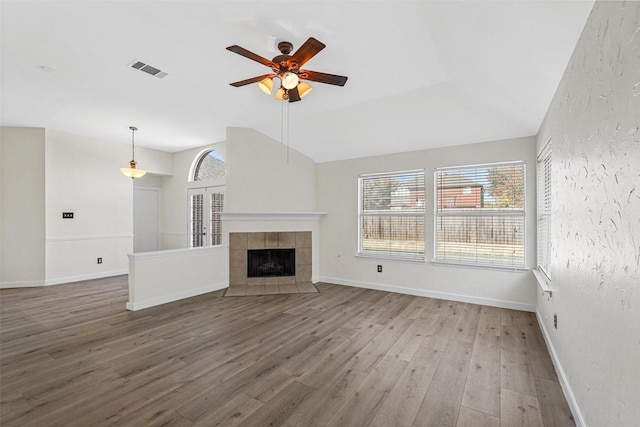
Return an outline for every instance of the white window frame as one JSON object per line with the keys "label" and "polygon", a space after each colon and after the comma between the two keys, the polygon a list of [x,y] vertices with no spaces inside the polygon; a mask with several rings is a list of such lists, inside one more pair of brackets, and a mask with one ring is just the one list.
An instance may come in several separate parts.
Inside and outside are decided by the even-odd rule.
{"label": "white window frame", "polygon": [[552,207],[551,192],[552,184],[551,163],[552,157],[551,142],[549,141],[541,151],[537,158],[536,168],[537,192],[537,270],[543,274],[547,279],[551,279],[551,241]]}
{"label": "white window frame", "polygon": [[[526,173],[526,161],[509,161],[492,163],[454,166],[437,168],[434,171],[434,224],[434,232],[433,251],[434,257],[432,262],[437,263],[467,266],[483,267],[514,270],[526,270],[527,254],[527,235],[526,231],[527,225],[527,205],[526,190],[527,186]],[[439,239],[438,230],[438,222],[441,218],[448,217],[501,217],[499,216],[522,217],[522,249],[523,255],[521,263],[515,263],[495,261],[479,259],[475,261],[467,259],[446,258],[439,257],[438,246]],[[470,209],[463,211],[448,211],[445,209],[439,209],[438,176],[439,173],[459,171],[471,171],[475,169],[485,169],[510,165],[521,165],[523,169],[523,208],[507,210],[503,208],[494,208]]]}
{"label": "white window frame", "polygon": [[[424,169],[379,173],[361,175],[358,180],[358,240],[357,257],[369,258],[399,260],[425,262],[425,236],[424,229],[426,220],[425,211],[425,206],[426,196],[423,200],[422,210],[408,212],[396,211],[385,211],[374,213],[368,213],[363,210],[363,187],[365,180],[377,178],[390,177],[390,178],[417,175],[422,175],[423,185],[423,195],[426,189],[424,185],[425,173]],[[423,225],[422,236],[422,251],[395,251],[390,248],[386,251],[380,250],[368,250],[363,247],[363,225],[365,217],[373,217],[371,216],[388,217],[411,217],[422,218]]]}
{"label": "white window frame", "polygon": [[[211,181],[216,180],[225,179],[226,175],[226,160],[223,155],[220,151],[213,148],[207,148],[198,153],[194,158],[189,169],[187,180],[189,182],[202,184],[207,181]],[[221,175],[217,176],[207,179],[197,179],[196,175],[201,164],[205,159],[211,152],[214,152],[218,155],[213,157],[219,157],[224,164],[224,168]]]}

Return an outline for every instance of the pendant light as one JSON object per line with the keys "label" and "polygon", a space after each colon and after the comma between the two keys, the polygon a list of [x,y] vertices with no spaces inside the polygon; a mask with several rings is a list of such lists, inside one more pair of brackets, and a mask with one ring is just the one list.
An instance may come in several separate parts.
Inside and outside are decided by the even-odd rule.
{"label": "pendant light", "polygon": [[124,175],[133,179],[142,177],[146,174],[145,170],[135,168],[137,164],[134,159],[134,147],[135,149],[134,140],[134,134],[138,129],[133,126],[128,127],[132,132],[132,159],[130,162],[130,168],[120,168],[120,170]]}

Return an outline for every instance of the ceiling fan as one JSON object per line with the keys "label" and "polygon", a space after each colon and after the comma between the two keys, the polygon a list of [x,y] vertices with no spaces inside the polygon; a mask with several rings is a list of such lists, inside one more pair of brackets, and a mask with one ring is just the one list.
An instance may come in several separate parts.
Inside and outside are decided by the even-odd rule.
{"label": "ceiling fan", "polygon": [[293,45],[286,41],[279,42],[277,47],[281,54],[269,60],[237,45],[230,46],[225,49],[272,68],[273,72],[229,84],[236,87],[257,83],[261,90],[267,94],[271,94],[273,87],[273,78],[278,77],[281,83],[275,95],[277,99],[293,102],[299,101],[312,90],[311,86],[305,82],[299,80],[305,80],[341,86],[345,85],[348,77],[301,69],[299,68],[327,46],[311,36],[293,55],[289,55],[293,49]]}

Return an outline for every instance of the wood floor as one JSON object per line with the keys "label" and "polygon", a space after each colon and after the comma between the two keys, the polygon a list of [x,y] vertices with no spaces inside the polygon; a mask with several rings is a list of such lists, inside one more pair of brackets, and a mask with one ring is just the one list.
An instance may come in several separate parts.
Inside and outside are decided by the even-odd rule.
{"label": "wood floor", "polygon": [[222,291],[136,312],[125,311],[127,276],[43,288],[0,290],[1,328],[0,424],[4,426],[326,426],[574,426],[534,315],[524,312],[320,283],[319,293],[225,298]]}

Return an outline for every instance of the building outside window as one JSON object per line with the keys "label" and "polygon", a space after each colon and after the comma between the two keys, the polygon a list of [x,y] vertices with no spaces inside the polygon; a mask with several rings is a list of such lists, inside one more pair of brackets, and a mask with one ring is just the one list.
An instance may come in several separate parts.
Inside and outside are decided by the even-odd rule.
{"label": "building outside window", "polygon": [[434,174],[435,196],[435,261],[457,264],[517,268],[525,268],[525,163],[516,162],[441,168],[436,169]]}

